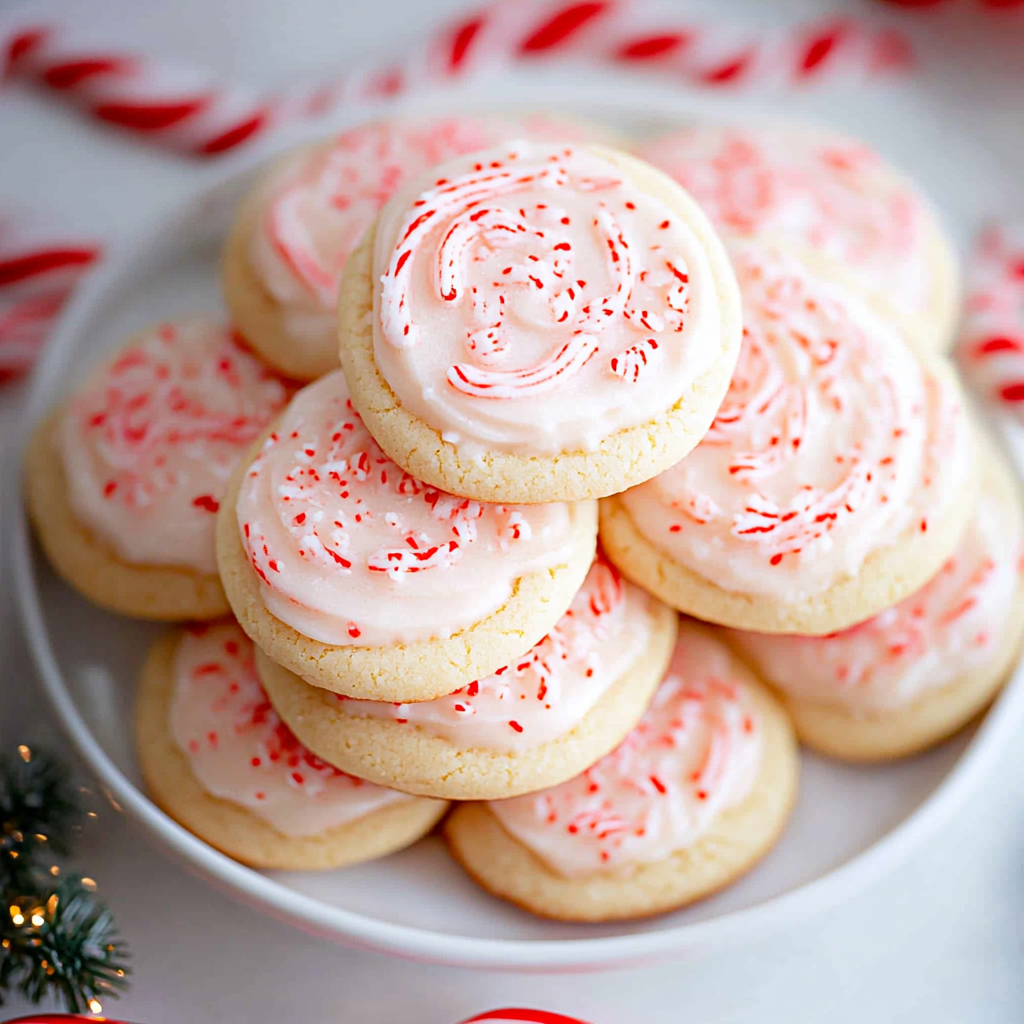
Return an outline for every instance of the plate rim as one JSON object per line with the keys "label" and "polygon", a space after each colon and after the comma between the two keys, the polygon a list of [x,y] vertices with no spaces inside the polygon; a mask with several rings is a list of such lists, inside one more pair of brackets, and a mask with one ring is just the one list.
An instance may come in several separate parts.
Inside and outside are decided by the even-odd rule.
{"label": "plate rim", "polygon": [[[904,819],[860,853],[817,878],[757,904],[705,920],[619,936],[547,939],[498,939],[460,935],[391,922],[329,904],[293,889],[216,851],[165,814],[112,762],[81,716],[63,678],[45,622],[31,533],[22,497],[23,451],[39,416],[68,381],[60,371],[60,353],[72,346],[82,327],[124,271],[149,249],[162,226],[288,147],[367,118],[457,99],[464,109],[509,101],[507,95],[488,98],[456,88],[435,91],[409,102],[352,105],[340,117],[288,130],[212,168],[182,197],[162,205],[122,241],[112,245],[102,263],[84,279],[59,321],[32,375],[16,419],[20,429],[10,462],[12,579],[24,633],[47,698],[74,747],[122,808],[144,828],[147,839],[167,848],[221,891],[304,930],[356,947],[436,964],[513,971],[554,971],[620,967],[748,942],[836,905],[867,887],[901,862],[955,814],[1005,746],[1024,713],[1024,663],[1019,666],[943,780]],[[591,87],[564,90],[565,105],[597,106],[678,119],[695,107],[693,94],[645,85],[642,108],[612,80],[605,95]],[[1005,436],[1010,426],[996,423]]]}

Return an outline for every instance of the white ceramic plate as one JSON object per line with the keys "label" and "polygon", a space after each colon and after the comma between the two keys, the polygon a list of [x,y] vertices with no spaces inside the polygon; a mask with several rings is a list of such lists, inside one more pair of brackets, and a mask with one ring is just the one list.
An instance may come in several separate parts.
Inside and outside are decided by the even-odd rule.
{"label": "white ceramic plate", "polygon": [[[690,908],[649,921],[599,926],[575,926],[538,920],[486,896],[449,860],[437,838],[376,863],[320,874],[253,871],[224,857],[165,817],[144,795],[131,745],[131,705],[136,674],[157,628],[112,616],[86,603],[56,578],[32,544],[24,520],[17,521],[13,535],[15,580],[32,649],[49,695],[76,746],[120,804],[159,843],[179,856],[213,884],[283,920],[342,942],[428,961],[490,968],[561,970],[627,964],[718,945],[730,946],[836,904],[898,863],[956,809],[1007,739],[1024,707],[1024,673],[1019,673],[979,727],[922,756],[888,768],[851,768],[804,754],[802,792],[792,823],[776,848],[755,871],[725,892]],[[158,317],[220,307],[216,273],[218,249],[236,202],[266,151],[221,170],[188,204],[166,212],[118,253],[83,287],[44,355],[30,393],[25,421],[36,421],[108,347]],[[809,116],[861,134],[918,178],[940,206],[962,245],[985,213],[1020,202],[1019,186],[950,110],[911,84],[879,90],[836,91],[796,97],[784,108],[787,115]],[[558,109],[607,121],[635,132],[669,126],[696,113],[735,116],[764,113],[748,100],[684,96],[623,79],[610,85],[608,75],[586,82],[558,82]],[[451,94],[417,104],[430,110],[492,107],[503,99],[537,107],[550,99],[553,81],[533,79]],[[298,133],[276,146],[302,140]]]}

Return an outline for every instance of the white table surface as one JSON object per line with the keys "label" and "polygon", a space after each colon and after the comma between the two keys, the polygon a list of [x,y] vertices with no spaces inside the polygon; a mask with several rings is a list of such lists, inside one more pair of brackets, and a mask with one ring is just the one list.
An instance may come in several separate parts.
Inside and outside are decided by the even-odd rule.
{"label": "white table surface", "polygon": [[[512,1004],[536,1005],[608,1024],[691,1022],[903,1022],[1008,1024],[1024,1018],[1024,757],[1012,746],[965,810],[898,871],[839,910],[732,953],[625,972],[533,977],[426,967],[343,949],[299,933],[228,900],[146,845],[128,822],[108,810],[88,832],[78,848],[78,863],[97,880],[133,950],[135,979],[130,995],[106,1011],[145,1024],[176,1021],[260,1024],[284,1021],[449,1024],[484,1008]],[[87,6],[99,33],[114,10],[123,37],[181,60],[266,83],[343,66],[346,57],[384,46],[472,2],[461,0],[180,0],[160,4],[94,0]],[[193,186],[197,166],[105,134],[37,97],[16,89],[0,95],[0,201],[13,198],[54,212],[81,230],[112,238],[131,229],[155,199],[163,203]],[[0,574],[0,743],[60,741],[34,677]],[[979,117],[1001,119],[1024,104],[1021,92],[999,92],[980,108]],[[0,394],[0,438],[8,442],[16,412],[12,390]],[[942,87],[961,94],[978,86],[974,75],[964,69],[946,76]],[[985,52],[1011,72],[1017,50],[999,39]],[[955,19],[926,44],[939,53],[957,40]],[[821,9],[810,0],[783,0],[785,9]],[[1019,129],[1005,141],[1024,155],[1024,133]],[[15,999],[4,1009],[10,1017],[28,1009]],[[0,16],[14,8],[0,0]]]}

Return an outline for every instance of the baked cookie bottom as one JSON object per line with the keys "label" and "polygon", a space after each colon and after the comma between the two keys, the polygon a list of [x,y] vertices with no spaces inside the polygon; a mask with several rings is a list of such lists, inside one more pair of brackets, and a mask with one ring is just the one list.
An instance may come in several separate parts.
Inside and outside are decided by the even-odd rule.
{"label": "baked cookie bottom", "polygon": [[600,538],[603,550],[624,576],[679,611],[709,622],[755,632],[796,634],[814,636],[831,634],[862,622],[910,596],[928,582],[955,551],[973,514],[979,472],[972,463],[971,479],[965,482],[958,499],[931,518],[927,534],[910,529],[897,543],[869,554],[857,574],[840,580],[823,592],[789,604],[769,596],[726,590],[676,561],[649,541],[640,531],[618,495],[603,499],[600,504]]}
{"label": "baked cookie bottom", "polygon": [[540,916],[567,921],[596,922],[642,918],[676,909],[720,891],[744,874],[766,855],[782,833],[795,802],[798,786],[799,756],[791,724],[778,701],[747,671],[737,666],[737,673],[753,691],[764,727],[761,769],[753,788],[742,803],[725,811],[695,844],[656,862],[626,867],[616,871],[569,878],[558,873],[505,830],[485,803],[459,804],[448,818],[442,831],[452,855],[479,885],[495,896]]}
{"label": "baked cookie bottom", "polygon": [[[457,495],[490,502],[531,503],[580,500],[614,494],[656,476],[690,452],[706,433],[729,386],[739,353],[742,333],[739,295],[725,249],[703,214],[686,193],[677,196],[673,185],[672,204],[700,240],[710,260],[721,325],[722,349],[713,366],[694,382],[673,406],[641,424],[623,428],[605,438],[594,451],[578,451],[549,455],[522,455],[491,451],[478,458],[460,458],[457,448],[438,431],[408,411],[378,369],[374,353],[372,264],[377,225],[371,227],[345,266],[339,304],[340,353],[354,404],[377,442],[398,465],[417,478]],[[671,182],[657,171],[623,154],[613,154],[643,189],[654,194]]]}
{"label": "baked cookie bottom", "polygon": [[255,442],[228,483],[217,521],[217,558],[224,590],[243,631],[273,660],[312,685],[359,699],[407,702],[427,701],[453,692],[472,681],[483,678],[526,653],[548,632],[566,611],[585,580],[596,553],[597,503],[577,503],[573,509],[576,542],[565,563],[526,574],[514,583],[512,595],[501,608],[449,638],[371,647],[326,644],[305,636],[270,613],[263,601],[259,581],[246,555],[239,530],[235,511],[242,478],[265,442],[263,436]]}
{"label": "baked cookie bottom", "polygon": [[324,870],[378,858],[406,847],[426,835],[443,816],[447,808],[446,802],[419,798],[388,806],[314,836],[287,836],[243,806],[209,795],[192,773],[187,758],[174,743],[168,725],[173,688],[173,664],[179,635],[169,634],[158,639],[152,647],[143,668],[136,700],[135,723],[137,757],[149,792],[155,803],[179,824],[226,855],[253,867],[292,870]]}
{"label": "baked cookie bottom", "polygon": [[999,650],[987,665],[963,674],[942,688],[925,694],[907,706],[895,710],[859,715],[837,706],[783,697],[800,741],[812,750],[829,757],[856,763],[869,763],[898,759],[922,752],[950,737],[967,725],[992,702],[1016,667],[1024,637],[1024,590],[1023,586],[1016,594]]}
{"label": "baked cookie bottom", "polygon": [[93,603],[115,613],[134,618],[159,621],[207,620],[225,615],[231,610],[218,575],[206,575],[182,567],[134,564],[124,561],[97,535],[73,515],[67,481],[56,439],[61,413],[59,409],[38,425],[30,441],[25,458],[25,492],[29,513],[38,538],[53,568],[67,583]]}
{"label": "baked cookie bottom", "polygon": [[302,743],[321,758],[348,773],[405,792],[453,800],[484,800],[506,798],[552,786],[579,774],[617,746],[643,715],[666,670],[676,639],[677,617],[674,611],[658,603],[651,642],[634,664],[607,689],[587,715],[568,733],[542,745],[514,753],[475,749],[462,749],[448,739],[434,735],[423,727],[349,713],[349,704],[327,691],[310,686],[257,651],[257,671],[275,709]]}

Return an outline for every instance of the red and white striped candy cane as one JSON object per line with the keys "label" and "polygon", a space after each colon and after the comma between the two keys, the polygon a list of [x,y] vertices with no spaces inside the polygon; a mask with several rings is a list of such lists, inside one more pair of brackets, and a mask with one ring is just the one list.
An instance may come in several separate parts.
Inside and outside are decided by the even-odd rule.
{"label": "red and white striped candy cane", "polygon": [[507,1008],[488,1011],[465,1020],[460,1024],[588,1024],[577,1018],[542,1010],[518,1008]]}
{"label": "red and white striped candy cane", "polygon": [[989,225],[980,234],[967,269],[967,288],[964,322],[957,350],[958,361],[965,376],[982,397],[1012,411],[1024,421],[1024,220],[1013,223]]}
{"label": "red and white striped candy cane", "polygon": [[226,84],[195,70],[180,69],[138,54],[113,50],[67,28],[46,25],[28,25],[14,32],[6,41],[6,76],[29,81],[43,87],[99,121],[196,155],[213,155],[226,152],[270,128],[277,114],[279,101]]}
{"label": "red and white striped candy cane", "polygon": [[881,71],[907,68],[911,51],[904,36],[887,27],[873,28],[855,18],[841,16],[770,31],[717,19],[713,21],[682,18],[678,11],[659,4],[588,0],[583,2],[498,4],[473,14],[437,34],[430,44],[438,70],[453,76],[468,69],[492,69],[495,65],[542,59],[656,71],[679,84],[704,87],[763,87],[767,85],[799,85],[838,73],[857,78],[873,77]]}
{"label": "red and white striped candy cane", "polygon": [[398,59],[349,72],[345,78],[268,95],[245,90],[196,71],[176,68],[137,54],[102,45],[68,26],[26,25],[11,33],[5,44],[7,75],[35,83],[101,121],[185,153],[207,157],[227,152],[288,121],[322,116],[354,100],[399,95],[432,83],[536,60],[632,69],[647,68],[681,84],[734,89],[800,85],[834,75],[872,77],[880,71],[908,66],[910,49],[903,38],[887,28],[872,28],[850,17],[766,32],[721,22],[685,20],[673,9],[637,0],[500,0],[429,36],[422,45]]}
{"label": "red and white striped candy cane", "polygon": [[30,368],[61,310],[83,275],[99,258],[101,250],[97,244],[63,231],[54,230],[38,219],[24,215],[0,217],[0,383],[16,378]]}

